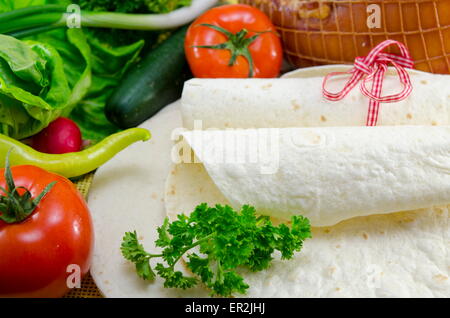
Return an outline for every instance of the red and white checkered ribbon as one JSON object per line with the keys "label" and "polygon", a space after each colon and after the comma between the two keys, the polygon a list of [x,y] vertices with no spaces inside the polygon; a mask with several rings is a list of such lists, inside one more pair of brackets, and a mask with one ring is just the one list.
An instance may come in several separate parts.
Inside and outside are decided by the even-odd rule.
{"label": "red and white checkered ribbon", "polygon": [[[360,88],[362,93],[370,99],[369,108],[366,125],[369,126],[376,126],[378,118],[380,103],[391,103],[403,100],[409,96],[412,90],[412,86],[408,72],[403,68],[412,68],[414,64],[409,52],[405,45],[399,42],[392,40],[386,40],[378,45],[365,57],[358,57],[355,59],[354,68],[347,72],[333,72],[329,74],[324,78],[322,87],[324,97],[332,101],[337,101],[343,99],[360,81]],[[400,81],[403,86],[403,90],[399,93],[386,96],[381,96],[383,81],[389,62],[396,68]],[[326,88],[326,84],[330,77],[344,74],[351,74],[350,78],[343,89],[337,93],[331,93]],[[391,45],[396,45],[400,48],[401,55],[381,52],[387,47]],[[372,87],[370,93],[366,85],[368,81],[372,81]]]}

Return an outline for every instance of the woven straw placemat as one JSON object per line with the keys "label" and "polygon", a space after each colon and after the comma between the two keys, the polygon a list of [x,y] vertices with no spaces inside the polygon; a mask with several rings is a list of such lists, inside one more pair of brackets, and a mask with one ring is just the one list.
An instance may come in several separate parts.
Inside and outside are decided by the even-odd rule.
{"label": "woven straw placemat", "polygon": [[[101,298],[103,297],[96,285],[90,274],[88,274],[83,280],[80,288],[74,288],[63,297],[65,298]],[[90,173],[82,177],[75,182],[76,187],[85,199],[86,199],[92,182],[94,173]]]}

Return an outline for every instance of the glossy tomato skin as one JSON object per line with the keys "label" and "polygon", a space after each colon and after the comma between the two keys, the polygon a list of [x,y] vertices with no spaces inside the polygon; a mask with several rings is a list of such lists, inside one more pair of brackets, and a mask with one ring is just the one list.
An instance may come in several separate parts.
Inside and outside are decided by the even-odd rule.
{"label": "glossy tomato skin", "polygon": [[[34,199],[50,182],[57,181],[54,186],[29,217],[20,223],[7,224],[0,219],[0,297],[61,297],[68,291],[67,282],[68,277],[75,272],[67,272],[68,265],[75,264],[79,266],[82,275],[86,274],[89,270],[93,248],[94,238],[92,222],[88,208],[84,200],[74,186],[68,179],[33,166],[16,166],[11,169],[16,186],[26,187],[32,194]],[[0,185],[5,188],[4,170],[0,169]]]}
{"label": "glossy tomato skin", "polygon": [[210,9],[192,23],[187,32],[185,43],[185,53],[194,77],[207,78],[246,78],[249,74],[249,64],[244,57],[239,56],[233,66],[228,66],[231,55],[230,51],[225,49],[210,49],[193,47],[201,45],[216,45],[227,41],[227,37],[222,33],[201,24],[212,24],[223,28],[235,34],[243,29],[250,31],[247,37],[255,36],[256,32],[264,32],[248,47],[252,56],[254,65],[254,77],[263,78],[278,77],[282,63],[282,45],[274,26],[266,15],[259,10],[247,5],[225,5]]}

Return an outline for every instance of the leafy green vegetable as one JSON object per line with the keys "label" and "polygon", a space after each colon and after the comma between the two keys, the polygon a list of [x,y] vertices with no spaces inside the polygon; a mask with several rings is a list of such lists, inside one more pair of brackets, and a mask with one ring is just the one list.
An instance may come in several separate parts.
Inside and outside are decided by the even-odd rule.
{"label": "leafy green vegetable", "polygon": [[69,86],[72,91],[71,106],[76,104],[76,108],[70,107],[61,115],[69,117],[76,121],[82,132],[84,138],[96,142],[120,130],[107,120],[104,113],[104,108],[106,101],[119,83],[129,66],[137,60],[145,41],[141,40],[125,46],[113,46],[108,42],[99,40],[94,33],[88,30],[72,29],[65,30],[61,29],[39,34],[31,38],[54,46],[62,58],[65,73],[69,82]]}
{"label": "leafy green vegetable", "polygon": [[181,7],[190,5],[192,0],[129,0],[125,1],[121,0],[79,0],[75,2],[79,4],[82,9],[96,11],[108,11],[112,12],[135,13],[167,13]]}
{"label": "leafy green vegetable", "polygon": [[55,30],[27,38],[53,47],[60,55],[63,63],[64,75],[66,76],[71,92],[69,98],[69,102],[70,106],[61,115],[67,117],[72,110],[84,97],[88,91],[92,81],[91,49],[88,43],[88,40],[84,32],[80,29],[70,29],[66,30]]}
{"label": "leafy green vegetable", "polygon": [[75,0],[74,2],[80,5],[83,10],[98,11],[120,12],[127,13],[142,13],[148,11],[146,4],[147,0],[129,0],[125,1],[121,0]]}
{"label": "leafy green vegetable", "polygon": [[33,6],[37,6],[42,5],[48,3],[46,0],[0,0],[0,13],[4,12],[8,12],[17,9]]}
{"label": "leafy green vegetable", "polygon": [[[141,36],[119,36],[110,30],[70,29],[58,29],[33,36],[32,39],[53,45],[63,58],[65,72],[73,89],[78,88],[80,98],[76,101],[77,106],[62,114],[73,119],[81,129],[84,139],[88,139],[95,143],[120,130],[107,120],[104,113],[105,103],[119,83],[129,66],[136,62],[145,43]],[[117,41],[116,38],[124,38],[128,40]],[[146,36],[145,39],[153,40],[152,36]],[[58,1],[64,4],[65,1]]]}
{"label": "leafy green vegetable", "polygon": [[[36,36],[27,38],[27,41],[21,41],[3,35],[0,44],[0,51],[3,52],[0,73],[0,80],[7,81],[7,85],[2,87],[0,94],[0,116],[1,132],[17,139],[21,139],[33,135],[47,126],[51,121],[60,116],[67,116],[87,92],[91,83],[91,67],[90,58],[91,52],[85,36],[81,29],[73,29],[65,30],[61,29],[40,34]],[[0,1],[0,12],[6,12],[28,6],[56,3],[56,1],[32,0],[28,1]],[[37,72],[28,68],[28,72],[34,72],[34,80],[30,80],[29,76],[14,71],[11,63],[20,63],[24,65],[42,65]],[[26,46],[31,47],[35,54],[28,54],[26,59],[18,57],[27,51]],[[68,4],[67,0],[58,2]],[[35,85],[38,76],[39,85]]]}
{"label": "leafy green vegetable", "polygon": [[[38,132],[49,124],[51,120],[59,116],[70,117],[77,122],[83,134],[83,138],[88,139],[95,143],[107,136],[120,130],[108,121],[104,113],[105,103],[121,80],[128,68],[138,60],[140,52],[152,49],[159,40],[161,32],[153,32],[101,29],[72,29],[60,28],[26,37],[23,39],[34,41],[51,48],[62,62],[62,71],[59,79],[56,83],[60,86],[67,85],[62,98],[57,99],[58,103],[50,106],[54,109],[50,115],[43,116],[49,111],[33,107],[33,111],[42,117],[37,120],[30,114],[26,112],[26,107],[12,101],[0,92],[0,103],[7,106],[0,108],[0,131],[15,138],[25,138]],[[100,0],[98,1],[79,1],[80,5],[89,9],[107,9],[126,12],[137,12],[137,3],[143,4],[147,1],[134,1]],[[60,5],[64,7],[72,2],[65,0],[30,0],[24,1],[2,0],[0,4],[0,12],[10,12],[14,10],[27,8],[31,10],[35,6]],[[30,92],[30,83],[24,79],[22,90]],[[33,94],[40,92],[41,88],[33,86]],[[49,83],[50,74],[46,71],[47,79],[41,83]],[[155,12],[146,7],[143,12]],[[0,41],[0,52],[5,44]],[[53,88],[50,84],[46,84],[46,89]],[[157,1],[152,1],[154,3],[165,3]],[[39,10],[44,7],[35,7]],[[177,1],[181,3],[187,1]]]}
{"label": "leafy green vegetable", "polygon": [[[67,116],[86,93],[91,83],[90,50],[83,32],[79,29],[71,29],[69,30],[60,30],[44,33],[26,40],[22,41],[3,35],[0,41],[0,52],[4,52],[0,77],[0,82],[5,80],[9,83],[0,90],[0,114],[1,132],[14,138],[19,139],[25,138],[35,134],[44,128],[53,120],[60,116]],[[20,63],[24,65],[42,65],[39,69],[39,85],[33,84],[29,77],[14,71],[10,63]],[[53,1],[34,0],[30,1],[1,1],[0,6],[0,11],[5,12],[29,5],[42,5]],[[21,59],[18,55],[23,54],[26,46],[31,47],[36,54],[28,55],[26,60]],[[16,93],[12,94],[13,89]],[[49,53],[44,56],[45,52]]]}
{"label": "leafy green vegetable", "polygon": [[[7,82],[0,90],[0,102],[2,106],[0,110],[0,122],[2,126],[1,132],[14,138],[19,139],[25,138],[37,133],[59,116],[68,116],[86,95],[90,89],[92,81],[91,59],[92,60],[91,48],[88,43],[85,35],[81,29],[64,29],[43,33],[23,41],[2,35],[0,43],[0,55],[4,59],[0,71],[0,84],[2,80]],[[24,70],[32,72],[34,77],[24,75]],[[36,69],[25,68],[25,65],[36,65]],[[22,56],[25,52],[31,52],[36,54],[27,54],[26,58]],[[31,51],[24,49],[28,46],[32,47]],[[33,94],[33,101],[29,100],[31,94]],[[12,65],[20,63],[24,66]],[[19,74],[15,69],[21,70]],[[49,53],[44,56],[45,52]],[[28,96],[27,100],[24,96]]]}
{"label": "leafy green vegetable", "polygon": [[77,99],[72,95],[64,69],[62,58],[52,46],[43,43],[32,41],[22,41],[0,34],[0,132],[17,139],[28,137],[38,132],[63,113],[74,106],[72,98]]}
{"label": "leafy green vegetable", "polygon": [[87,93],[83,99],[73,111],[70,116],[77,123],[81,130],[84,138],[96,142],[113,133],[117,132],[120,129],[108,121],[105,115],[104,110],[107,99],[110,97],[121,80],[124,74],[132,64],[136,62],[145,43],[142,39],[129,45],[119,46],[112,46],[108,42],[102,41],[93,33],[88,30],[84,30],[88,43],[91,50],[90,57],[92,68],[92,82]]}
{"label": "leafy green vegetable", "polygon": [[147,0],[147,6],[151,12],[160,13],[165,13],[170,12],[181,7],[187,6],[191,5],[192,0]]}
{"label": "leafy green vegetable", "polygon": [[[137,60],[145,42],[142,38],[123,46],[99,37],[100,31],[95,33],[87,29],[66,29],[62,28],[27,37],[25,42],[8,37],[9,42],[0,40],[0,84],[2,79],[8,82],[9,86],[2,85],[0,92],[0,132],[17,139],[28,137],[38,132],[47,126],[51,121],[60,116],[72,117],[80,127],[84,138],[97,142],[107,136],[120,130],[107,120],[104,114],[104,105],[128,68],[132,64]],[[11,69],[6,60],[37,67],[29,68],[19,67],[33,74],[25,76],[23,71],[15,77],[11,75]],[[34,43],[37,51],[37,42],[48,49],[28,54],[27,59],[18,59],[18,55],[25,52],[21,47]],[[7,10],[18,9],[27,4],[9,0],[0,2],[0,11],[7,12]],[[32,0],[32,5],[41,5],[57,3],[66,5],[71,2],[63,0],[56,1]],[[36,101],[32,103],[27,101],[22,95],[31,95],[37,95]],[[12,99],[10,90],[19,88],[23,90],[20,96],[16,94]],[[42,52],[52,52],[54,58],[49,56],[45,57]],[[50,57],[59,63],[50,63]],[[16,47],[11,48],[10,42],[15,43]],[[150,42],[155,39],[148,35]],[[104,38],[115,39],[111,35]]]}
{"label": "leafy green vegetable", "polygon": [[[79,0],[74,2],[79,4],[82,10],[97,11],[119,12],[126,13],[160,13],[172,11],[167,8],[163,11],[156,8],[150,8],[148,4],[156,3],[159,1],[137,0],[132,1],[112,0]],[[103,43],[107,43],[113,46],[123,46],[131,44],[146,38],[146,42],[153,42],[158,38],[159,32],[155,31],[126,30],[105,28],[93,28],[88,31]],[[190,5],[190,0],[173,1],[174,2],[185,2]],[[152,31],[155,34],[151,34]]]}
{"label": "leafy green vegetable", "polygon": [[[269,267],[273,258],[272,254],[277,250],[281,252],[281,259],[291,259],[295,253],[301,250],[304,240],[311,237],[309,220],[301,216],[292,216],[290,228],[285,223],[275,227],[267,216],[255,216],[255,209],[247,205],[243,206],[240,212],[234,211],[231,207],[219,205],[211,207],[204,203],[197,206],[195,210],[188,216],[181,214],[172,223],[166,218],[162,226],[158,228],[158,238],[155,243],[157,247],[162,248],[162,254],[151,254],[145,251],[144,247],[139,242],[136,232],[126,232],[120,249],[124,257],[135,264],[137,273],[142,278],[146,280],[152,280],[158,275],[165,280],[164,287],[179,288],[185,289],[195,286],[199,280],[212,290],[212,295],[229,296],[235,293],[244,294],[249,287],[237,270],[241,266],[246,267],[253,271],[260,271]],[[176,270],[175,266],[185,254],[187,258],[187,266],[196,277],[184,276],[182,272]],[[152,268],[149,261],[153,258],[162,258],[166,263],[158,263]]]}

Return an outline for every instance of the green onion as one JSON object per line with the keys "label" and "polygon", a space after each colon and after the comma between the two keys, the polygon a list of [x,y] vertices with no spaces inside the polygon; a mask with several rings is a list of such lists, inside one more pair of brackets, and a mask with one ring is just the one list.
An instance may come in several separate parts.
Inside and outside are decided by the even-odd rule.
{"label": "green onion", "polygon": [[[112,28],[134,30],[159,30],[175,28],[189,23],[202,13],[217,3],[217,0],[193,0],[191,6],[180,8],[169,13],[159,14],[138,14],[110,12],[81,11],[80,20],[81,27]],[[68,12],[66,7],[58,5],[47,5],[43,6],[34,6],[20,9],[0,14],[0,33],[18,37],[26,36],[54,28],[63,27],[67,25],[67,19],[73,17],[74,13]]]}

